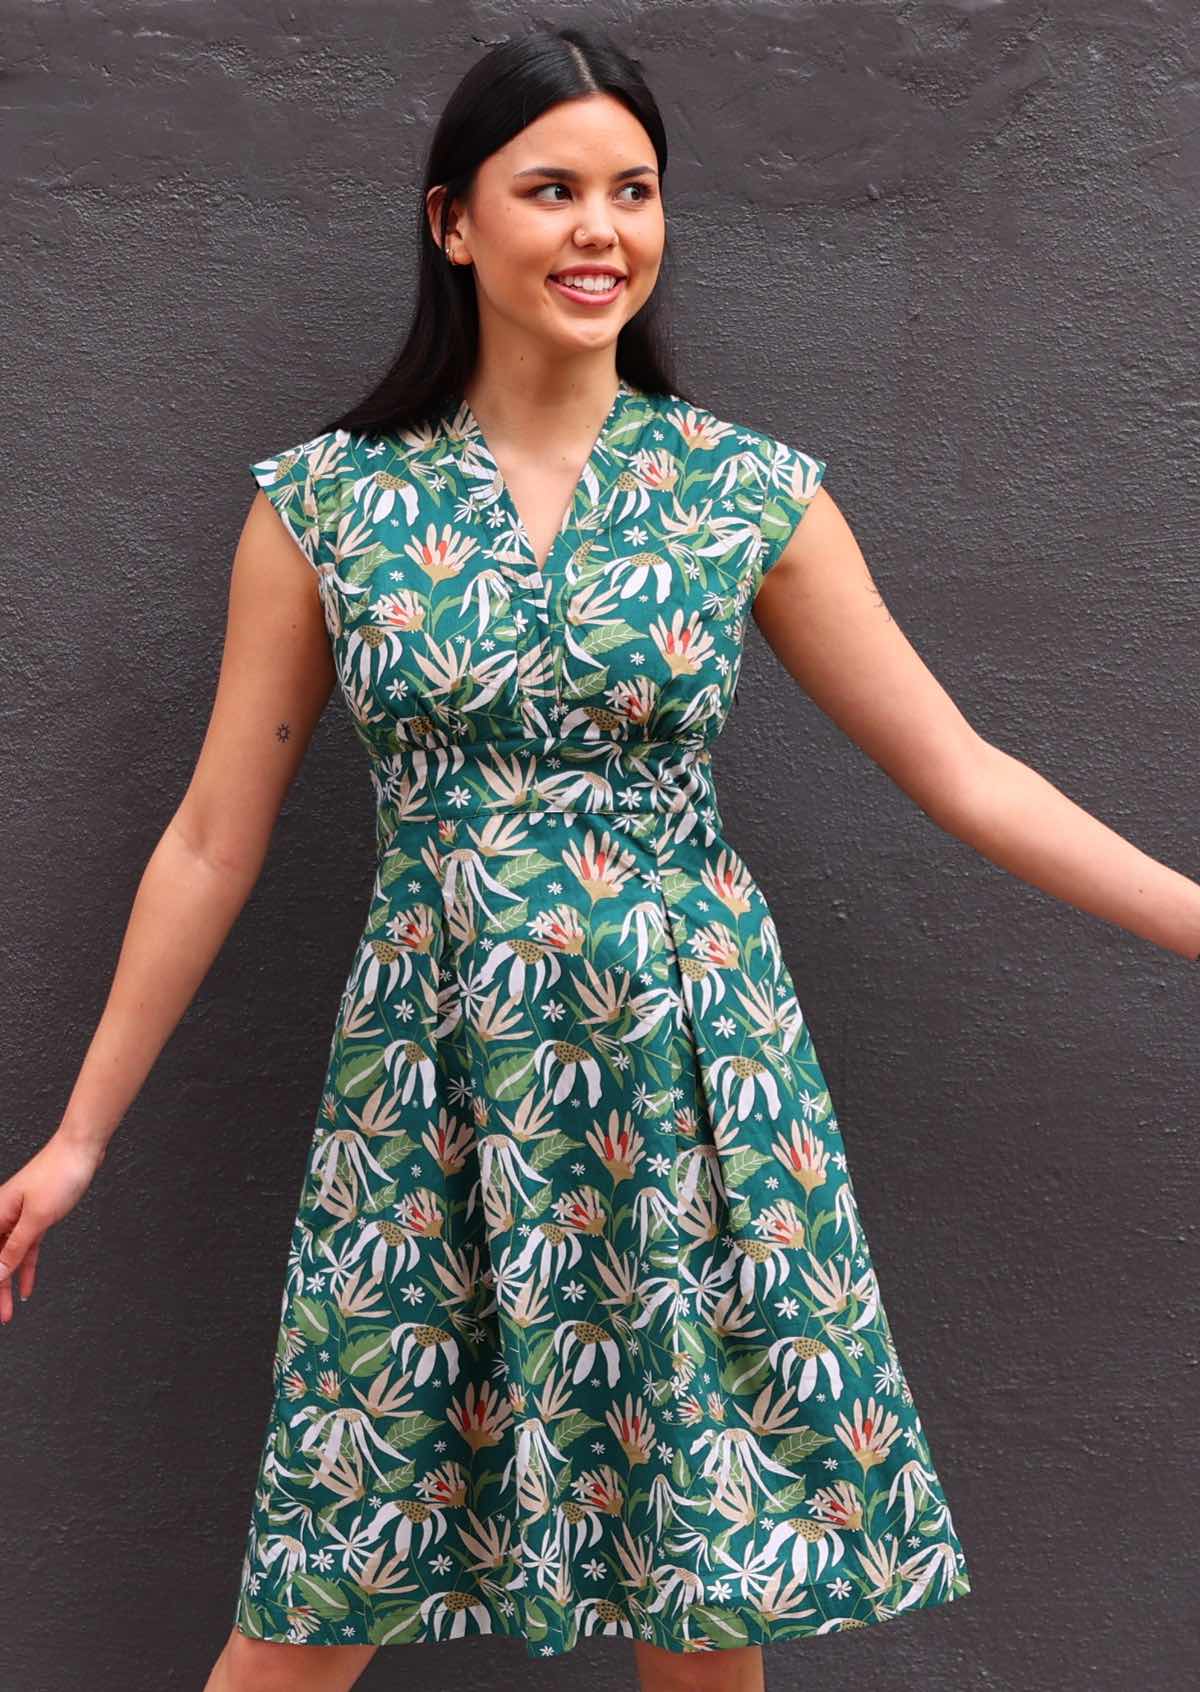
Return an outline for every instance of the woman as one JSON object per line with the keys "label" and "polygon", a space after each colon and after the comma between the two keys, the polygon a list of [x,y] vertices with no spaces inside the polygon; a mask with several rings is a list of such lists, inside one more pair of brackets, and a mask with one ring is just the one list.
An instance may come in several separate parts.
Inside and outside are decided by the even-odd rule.
{"label": "woman", "polygon": [[644,1691],[762,1688],[762,1646],[877,1623],[969,1593],[965,1558],[890,1331],[824,1079],[763,896],[722,829],[708,756],[733,701],[749,611],[792,676],[934,820],[1014,875],[1184,956],[1200,951],[1200,887],[1139,851],[971,729],[889,617],[814,456],[679,395],[656,347],[652,300],[663,262],[666,137],[636,65],[599,35],[563,29],[496,48],[462,81],[434,135],[421,210],[419,303],[405,348],[371,397],[298,446],[264,459],[234,563],[226,648],[212,719],[191,785],[145,871],[105,1012],[57,1133],[0,1191],[0,1318],[32,1291],[42,1238],[86,1190],[112,1135],[254,886],[279,806],[335,682],[365,749],[376,798],[378,862],[368,919],[342,995],[290,1248],[271,1405],[232,1629],[207,1692],[350,1688],[379,1646],[500,1632],[554,1656],[593,1632],[631,1638]]}

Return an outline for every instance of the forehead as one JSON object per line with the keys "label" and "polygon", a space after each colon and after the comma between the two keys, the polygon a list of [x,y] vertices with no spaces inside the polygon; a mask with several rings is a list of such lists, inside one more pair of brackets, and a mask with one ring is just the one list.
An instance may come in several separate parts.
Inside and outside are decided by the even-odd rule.
{"label": "forehead", "polygon": [[545,163],[567,165],[582,174],[602,174],[638,164],[656,165],[652,143],[641,123],[625,105],[609,95],[597,94],[555,104],[515,135],[487,161],[506,172]]}

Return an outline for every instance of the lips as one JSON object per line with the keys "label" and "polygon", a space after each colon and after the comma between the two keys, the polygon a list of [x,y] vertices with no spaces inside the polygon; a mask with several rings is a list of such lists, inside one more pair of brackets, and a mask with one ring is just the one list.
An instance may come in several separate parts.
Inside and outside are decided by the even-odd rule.
{"label": "lips", "polygon": [[576,280],[560,278],[559,274],[552,274],[546,279],[552,288],[574,304],[599,309],[615,302],[626,286],[627,278],[623,275],[619,276],[605,275],[604,280],[607,285],[600,288],[583,286]]}
{"label": "lips", "polygon": [[619,273],[603,271],[579,271],[581,272],[551,273],[549,279],[562,282],[568,285],[590,278],[594,278],[606,281],[610,285],[624,279],[624,273]]}

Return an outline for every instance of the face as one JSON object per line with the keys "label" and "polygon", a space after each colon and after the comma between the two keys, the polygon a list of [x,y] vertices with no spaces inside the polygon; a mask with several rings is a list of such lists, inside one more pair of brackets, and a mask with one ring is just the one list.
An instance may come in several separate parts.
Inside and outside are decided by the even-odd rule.
{"label": "face", "polygon": [[[592,350],[610,343],[651,294],[661,266],[665,229],[655,154],[646,130],[620,101],[599,93],[552,107],[480,166],[468,199],[452,205],[448,239],[449,254],[460,264],[469,259],[474,268],[482,331],[529,335],[564,352]],[[621,273],[613,294],[576,296],[550,279],[559,272],[603,266]],[[428,208],[436,240],[438,201],[432,190]]]}

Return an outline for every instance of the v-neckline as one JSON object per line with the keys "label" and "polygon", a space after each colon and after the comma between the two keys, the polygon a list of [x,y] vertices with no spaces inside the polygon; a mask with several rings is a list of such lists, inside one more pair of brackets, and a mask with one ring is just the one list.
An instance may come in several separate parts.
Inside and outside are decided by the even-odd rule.
{"label": "v-neckline", "polygon": [[549,571],[563,537],[571,526],[581,494],[589,475],[606,446],[609,435],[618,418],[623,402],[634,390],[622,376],[619,380],[613,400],[577,476],[544,560],[539,564],[532,540],[503,472],[490,448],[479,421],[465,396],[461,400],[462,438],[474,444],[476,453],[494,474],[498,497],[505,506],[526,557],[539,579]]}

